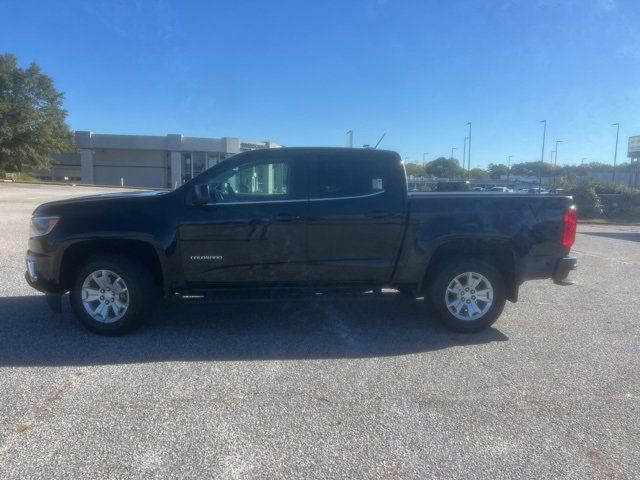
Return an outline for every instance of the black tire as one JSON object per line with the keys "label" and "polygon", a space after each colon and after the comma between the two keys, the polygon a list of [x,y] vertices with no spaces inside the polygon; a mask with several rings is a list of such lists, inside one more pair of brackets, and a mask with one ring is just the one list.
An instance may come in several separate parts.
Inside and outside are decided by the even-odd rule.
{"label": "black tire", "polygon": [[[95,333],[103,335],[120,335],[129,331],[137,325],[141,319],[145,317],[150,310],[154,300],[157,296],[154,287],[153,279],[148,268],[134,258],[116,254],[105,253],[91,257],[79,271],[70,294],[70,303],[77,317],[86,328]],[[93,318],[84,307],[82,297],[82,287],[85,280],[91,273],[100,270],[108,270],[118,275],[125,282],[127,289],[128,306],[123,316],[119,319],[110,323],[101,322]]]}
{"label": "black tire", "polygon": [[[505,305],[506,297],[503,277],[497,269],[487,262],[477,259],[470,259],[458,258],[445,263],[438,270],[432,281],[428,282],[428,290],[424,298],[429,298],[430,304],[435,312],[438,319],[448,330],[467,333],[480,331],[489,327],[498,319]],[[457,318],[447,307],[447,287],[454,279],[465,272],[474,272],[483,276],[490,282],[493,289],[493,301],[487,311],[481,316],[475,319],[469,319],[465,320]]]}

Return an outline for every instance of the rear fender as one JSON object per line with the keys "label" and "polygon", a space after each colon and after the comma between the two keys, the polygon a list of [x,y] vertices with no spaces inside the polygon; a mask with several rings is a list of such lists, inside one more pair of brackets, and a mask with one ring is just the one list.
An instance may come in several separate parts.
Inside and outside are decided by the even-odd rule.
{"label": "rear fender", "polygon": [[502,273],[507,291],[507,298],[513,302],[517,301],[519,286],[516,280],[516,272],[518,261],[517,255],[512,247],[511,240],[507,237],[479,236],[456,236],[444,237],[432,243],[425,255],[417,291],[422,291],[428,287],[429,279],[434,277],[440,265],[454,257],[473,257],[491,263]]}

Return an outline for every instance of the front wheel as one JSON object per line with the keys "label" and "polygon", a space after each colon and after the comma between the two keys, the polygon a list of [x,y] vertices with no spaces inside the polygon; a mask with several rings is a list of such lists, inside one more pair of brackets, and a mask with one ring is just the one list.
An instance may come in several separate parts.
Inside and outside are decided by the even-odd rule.
{"label": "front wheel", "polygon": [[428,293],[432,304],[436,310],[440,321],[450,330],[461,332],[475,332],[486,328],[493,324],[499,317],[504,307],[506,299],[504,283],[502,276],[493,266],[481,260],[469,259],[457,259],[443,266],[430,284]]}
{"label": "front wheel", "polygon": [[106,335],[118,335],[126,332],[133,328],[149,309],[154,297],[153,281],[147,268],[134,259],[118,255],[104,254],[93,257],[80,269],[73,288],[70,293],[70,301],[75,313],[85,327],[96,333]]}

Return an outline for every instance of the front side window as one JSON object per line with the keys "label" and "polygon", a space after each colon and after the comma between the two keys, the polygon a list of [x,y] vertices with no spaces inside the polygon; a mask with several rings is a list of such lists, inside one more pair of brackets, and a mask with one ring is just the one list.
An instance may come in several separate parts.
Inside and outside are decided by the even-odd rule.
{"label": "front side window", "polygon": [[293,177],[289,162],[275,161],[256,163],[239,166],[221,173],[208,183],[212,198],[216,203],[233,202],[249,202],[283,200],[293,198]]}
{"label": "front side window", "polygon": [[333,157],[322,157],[317,160],[315,175],[311,177],[312,188],[311,197],[316,198],[351,197],[367,195],[383,191],[385,187],[384,168],[379,162],[369,159],[360,159]]}

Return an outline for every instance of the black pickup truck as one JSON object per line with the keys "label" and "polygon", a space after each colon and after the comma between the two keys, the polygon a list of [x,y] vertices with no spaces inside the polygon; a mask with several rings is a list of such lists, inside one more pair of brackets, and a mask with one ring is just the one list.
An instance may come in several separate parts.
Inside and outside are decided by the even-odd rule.
{"label": "black pickup truck", "polygon": [[576,259],[568,256],[575,238],[577,215],[570,196],[463,192],[408,193],[404,166],[398,154],[390,151],[331,148],[285,148],[244,152],[220,163],[175,190],[101,195],[44,203],[33,212],[25,278],[35,288],[46,293],[52,307],[59,306],[59,296],[69,291],[71,306],[84,325],[96,333],[119,334],[133,326],[161,296],[171,297],[201,294],[224,296],[258,289],[280,295],[291,290],[317,294],[348,292],[353,295],[389,286],[411,297],[423,296],[446,326],[457,331],[476,331],[491,325],[500,315],[506,300],[517,301],[519,285],[527,279],[551,278],[560,283],[576,265]]}

